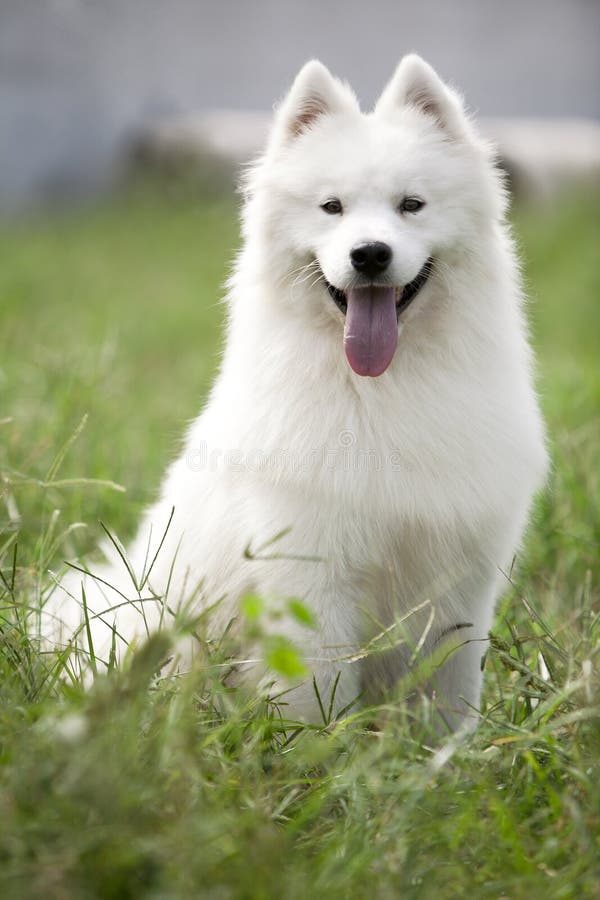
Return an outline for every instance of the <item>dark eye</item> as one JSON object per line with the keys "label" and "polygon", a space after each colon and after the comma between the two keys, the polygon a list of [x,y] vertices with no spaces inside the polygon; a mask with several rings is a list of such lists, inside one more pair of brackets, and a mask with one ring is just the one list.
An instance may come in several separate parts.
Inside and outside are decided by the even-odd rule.
{"label": "dark eye", "polygon": [[342,204],[340,200],[336,198],[332,198],[322,204],[320,208],[328,214],[332,215],[341,214],[343,210]]}
{"label": "dark eye", "polygon": [[405,212],[414,213],[419,211],[425,206],[425,202],[415,197],[405,197],[401,203],[399,208],[401,212]]}

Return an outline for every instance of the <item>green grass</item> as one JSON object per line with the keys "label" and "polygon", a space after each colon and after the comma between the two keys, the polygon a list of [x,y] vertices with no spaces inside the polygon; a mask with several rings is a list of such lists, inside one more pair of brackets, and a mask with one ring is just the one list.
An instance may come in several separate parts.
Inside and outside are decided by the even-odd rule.
{"label": "green grass", "polygon": [[[425,706],[408,711],[399,703],[315,728],[286,729],[264,696],[249,697],[225,687],[221,679],[227,648],[206,644],[204,665],[186,679],[159,679],[155,674],[167,648],[160,637],[140,651],[127,668],[98,679],[87,692],[77,679],[60,680],[62,660],[40,654],[24,635],[27,604],[36,604],[59,560],[95,546],[103,520],[125,538],[132,534],[142,505],[150,499],[186,422],[196,414],[216,367],[223,313],[217,299],[238,234],[232,204],[201,205],[193,196],[170,201],[155,194],[136,194],[95,209],[7,226],[0,232],[0,836],[0,896],[8,898],[155,898],[454,897],[561,898],[597,897],[600,883],[599,567],[600,309],[600,221],[598,197],[577,198],[547,211],[523,210],[515,218],[524,257],[543,402],[549,424],[555,465],[548,491],[540,500],[513,586],[503,601],[487,658],[483,724],[476,733],[436,755]],[[87,424],[57,470],[51,463],[86,414]],[[126,495],[99,484],[64,483],[82,477],[114,481],[127,487]],[[89,527],[65,533],[73,521]],[[540,657],[550,674],[540,678]]]}

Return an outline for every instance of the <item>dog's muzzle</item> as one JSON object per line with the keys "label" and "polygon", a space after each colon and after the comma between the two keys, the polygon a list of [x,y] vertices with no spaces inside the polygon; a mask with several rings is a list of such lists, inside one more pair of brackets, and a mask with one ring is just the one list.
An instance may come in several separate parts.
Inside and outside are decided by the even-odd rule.
{"label": "dog's muzzle", "polygon": [[[402,287],[396,287],[396,313],[398,318],[405,311],[426,284],[434,268],[434,261],[432,256],[426,261],[417,275],[412,281]],[[347,311],[347,297],[345,291],[334,286],[325,279],[326,285],[330,295],[342,313],[345,315]]]}

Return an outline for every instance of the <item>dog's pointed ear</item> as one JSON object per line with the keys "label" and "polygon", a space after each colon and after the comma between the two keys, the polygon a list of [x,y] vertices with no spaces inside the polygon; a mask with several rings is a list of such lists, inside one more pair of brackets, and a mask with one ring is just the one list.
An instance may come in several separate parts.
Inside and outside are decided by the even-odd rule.
{"label": "dog's pointed ear", "polygon": [[298,74],[288,94],[277,109],[271,141],[288,142],[310,128],[320,117],[352,110],[358,111],[358,103],[350,88],[335,78],[323,64],[316,60],[311,60],[305,64]]}
{"label": "dog's pointed ear", "polygon": [[375,115],[389,117],[402,108],[413,107],[433,119],[444,132],[453,139],[459,140],[467,137],[470,131],[469,124],[461,98],[443,82],[432,67],[416,54],[410,54],[403,58],[397,68],[395,73],[383,92],[375,108]]}

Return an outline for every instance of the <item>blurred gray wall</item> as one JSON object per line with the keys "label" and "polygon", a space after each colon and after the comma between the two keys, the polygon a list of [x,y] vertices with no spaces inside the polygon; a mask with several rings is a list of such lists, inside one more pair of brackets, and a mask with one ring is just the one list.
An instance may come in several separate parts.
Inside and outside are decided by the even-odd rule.
{"label": "blurred gray wall", "polygon": [[108,176],[115,159],[133,131],[157,117],[211,108],[270,109],[306,58],[317,56],[354,85],[363,104],[371,105],[402,54],[416,49],[465,92],[471,106],[483,115],[600,117],[600,0],[331,0],[73,0],[0,0],[0,204],[3,208],[97,186]]}

